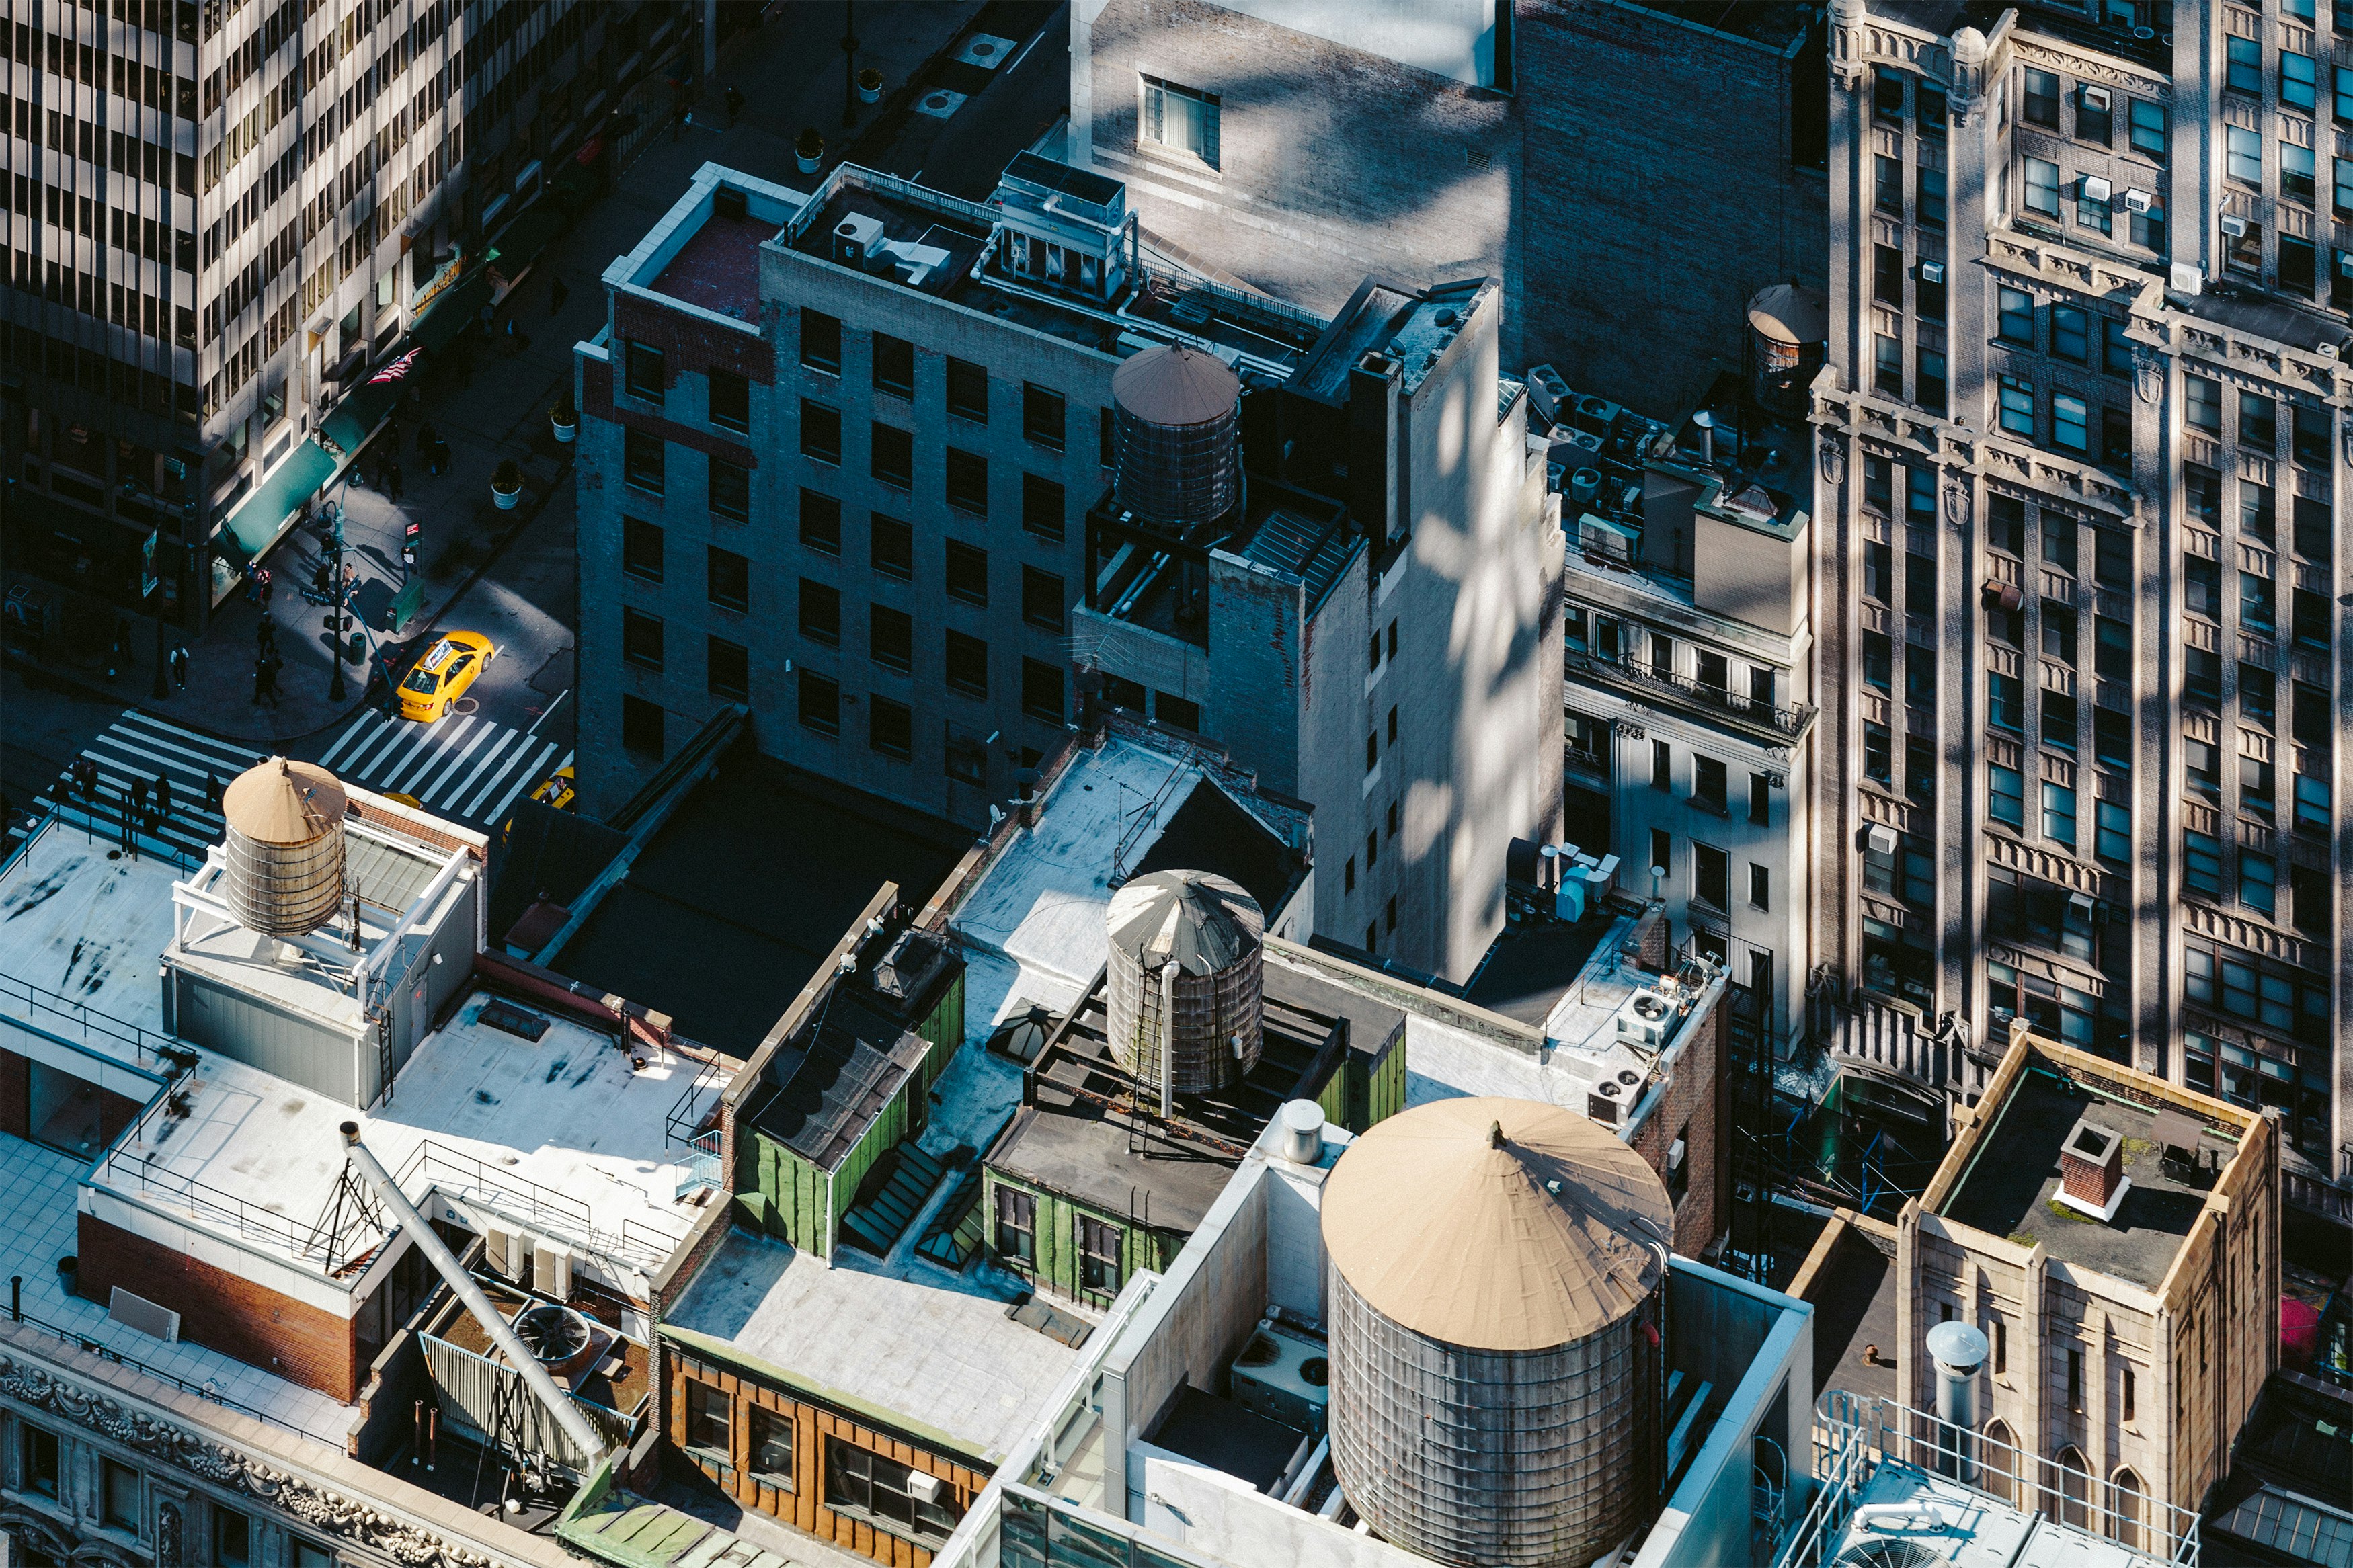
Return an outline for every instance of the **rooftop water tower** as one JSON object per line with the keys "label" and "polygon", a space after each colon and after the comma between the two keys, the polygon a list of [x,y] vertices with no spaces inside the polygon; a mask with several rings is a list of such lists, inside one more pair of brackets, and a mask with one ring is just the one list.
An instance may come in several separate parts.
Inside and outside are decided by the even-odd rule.
{"label": "rooftop water tower", "polygon": [[1235,507],[1240,493],[1239,431],[1240,379],[1232,368],[1214,354],[1189,345],[1162,345],[1144,350],[1124,361],[1113,377],[1117,457],[1117,503],[1139,519],[1183,531],[1216,521]]}
{"label": "rooftop water tower", "polygon": [[334,776],[320,766],[279,757],[257,764],[232,782],[223,795],[227,872],[222,891],[235,920],[250,931],[280,938],[299,936],[319,929],[338,915],[343,896],[345,793]]}
{"label": "rooftop water tower", "polygon": [[1160,1087],[1164,1104],[1169,1095],[1211,1092],[1238,1083],[1257,1064],[1262,1047],[1262,911],[1247,892],[1227,879],[1193,870],[1166,870],[1137,877],[1116,890],[1109,906],[1106,1002],[1110,1043],[1120,1062],[1143,1083]]}
{"label": "rooftop water tower", "polygon": [[1584,1568],[1620,1542],[1646,1518],[1657,1487],[1664,1290],[1672,1209],[1662,1183],[1637,1153],[1587,1118],[1549,1104],[1502,1097],[1427,1102],[1379,1122],[1341,1154],[1324,1189],[1321,1224],[1328,1258],[1331,1458],[1342,1491],[1381,1539],[1439,1562],[1486,1568]]}

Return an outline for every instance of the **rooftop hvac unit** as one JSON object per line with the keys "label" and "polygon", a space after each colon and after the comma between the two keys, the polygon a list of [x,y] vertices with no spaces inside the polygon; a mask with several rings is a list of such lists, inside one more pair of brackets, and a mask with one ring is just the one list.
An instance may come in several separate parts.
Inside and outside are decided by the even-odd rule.
{"label": "rooftop hvac unit", "polygon": [[833,259],[859,267],[881,248],[886,235],[881,220],[867,215],[852,213],[843,217],[833,229]]}
{"label": "rooftop hvac unit", "polygon": [[1872,854],[1883,857],[1892,856],[1896,852],[1897,836],[1894,828],[1882,825],[1873,825],[1866,829],[1864,837],[1867,850]]}
{"label": "rooftop hvac unit", "polygon": [[2150,193],[2137,188],[2127,188],[2123,194],[2122,200],[2126,211],[2137,214],[2146,214],[2153,209],[2153,198]]}
{"label": "rooftop hvac unit", "polygon": [[2234,215],[2223,215],[2221,219],[2221,233],[2232,237],[2241,237],[2246,234],[2248,226],[2246,220]]}
{"label": "rooftop hvac unit", "polygon": [[2083,200],[2097,203],[2110,203],[2113,195],[2113,186],[2107,179],[2085,174],[2081,181],[2081,196]]}
{"label": "rooftop hvac unit", "polygon": [[2194,297],[2202,291],[2202,270],[2194,263],[2173,263],[2170,268],[2169,287],[2173,292]]}
{"label": "rooftop hvac unit", "polygon": [[1637,551],[1641,539],[1640,531],[1588,512],[1581,515],[1578,521],[1580,545],[1585,551],[1612,556],[1630,558]]}
{"label": "rooftop hvac unit", "polygon": [[1231,1373],[1235,1401],[1256,1413],[1305,1432],[1323,1432],[1328,1401],[1329,1371],[1324,1346],[1289,1334],[1268,1320],[1261,1320],[1257,1331],[1236,1358]]}
{"label": "rooftop hvac unit", "polygon": [[1662,1048],[1679,1014],[1672,1000],[1651,988],[1638,989],[1620,1007],[1615,1018],[1615,1037],[1620,1042],[1647,1048]]}
{"label": "rooftop hvac unit", "polygon": [[1572,394],[1567,383],[1550,363],[1533,365],[1526,374],[1531,405],[1548,425],[1558,422],[1561,405],[1571,397]]}
{"label": "rooftop hvac unit", "polygon": [[1568,417],[1577,426],[1606,436],[1622,410],[1620,405],[1598,396],[1585,395],[1577,397]]}
{"label": "rooftop hvac unit", "polygon": [[1595,1086],[1588,1094],[1587,1111],[1588,1118],[1612,1127],[1620,1126],[1627,1110],[1618,1097],[1620,1092],[1615,1083],[1604,1082]]}

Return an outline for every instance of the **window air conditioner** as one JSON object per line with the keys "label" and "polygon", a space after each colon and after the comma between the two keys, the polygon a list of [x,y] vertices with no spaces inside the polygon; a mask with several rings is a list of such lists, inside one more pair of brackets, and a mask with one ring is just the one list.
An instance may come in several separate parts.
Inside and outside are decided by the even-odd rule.
{"label": "window air conditioner", "polygon": [[2129,212],[2144,215],[2153,209],[2153,198],[2150,193],[2136,188],[2127,188],[2123,195],[2123,204]]}
{"label": "window air conditioner", "polygon": [[2111,201],[2113,194],[2112,183],[2105,178],[2085,175],[2081,181],[2081,198],[2086,201],[2099,203],[2107,203]]}
{"label": "window air conditioner", "polygon": [[2245,219],[2233,215],[2224,215],[2220,221],[2222,234],[2232,237],[2241,237],[2246,234],[2248,226]]}
{"label": "window air conditioner", "polygon": [[2071,893],[2068,902],[2071,915],[2088,922],[2093,918],[2094,901],[2089,896],[2081,892]]}
{"label": "window air conditioner", "polygon": [[2081,107],[2097,111],[2106,111],[2111,106],[2110,93],[2106,89],[2084,85],[2079,88]]}
{"label": "window air conditioner", "polygon": [[2198,295],[2202,289],[2202,270],[2194,263],[2173,263],[2170,268],[2169,286],[2173,292],[2192,296]]}
{"label": "window air conditioner", "polygon": [[1933,283],[1942,283],[1945,279],[1945,265],[1940,262],[1931,262],[1924,261],[1918,264],[1918,276],[1922,280]]}
{"label": "window air conditioner", "polygon": [[1880,825],[1874,825],[1865,829],[1865,847],[1871,854],[1883,857],[1894,856],[1897,847],[1897,836],[1893,828]]}

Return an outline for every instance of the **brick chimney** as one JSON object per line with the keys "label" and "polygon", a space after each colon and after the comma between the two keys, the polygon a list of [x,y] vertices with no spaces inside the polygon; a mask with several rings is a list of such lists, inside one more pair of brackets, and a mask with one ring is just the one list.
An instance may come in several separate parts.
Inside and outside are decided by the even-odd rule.
{"label": "brick chimney", "polygon": [[2072,1129],[2061,1149],[2062,1190],[2072,1198],[2095,1211],[2105,1212],[2123,1181],[2123,1139],[2119,1133],[2083,1120]]}

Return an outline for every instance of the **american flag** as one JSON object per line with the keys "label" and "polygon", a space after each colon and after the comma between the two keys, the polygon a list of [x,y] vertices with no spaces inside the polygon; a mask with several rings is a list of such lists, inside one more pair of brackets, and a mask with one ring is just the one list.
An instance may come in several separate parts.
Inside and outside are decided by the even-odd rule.
{"label": "american flag", "polygon": [[422,353],[422,349],[411,349],[379,370],[369,378],[369,384],[391,384],[402,380]]}

